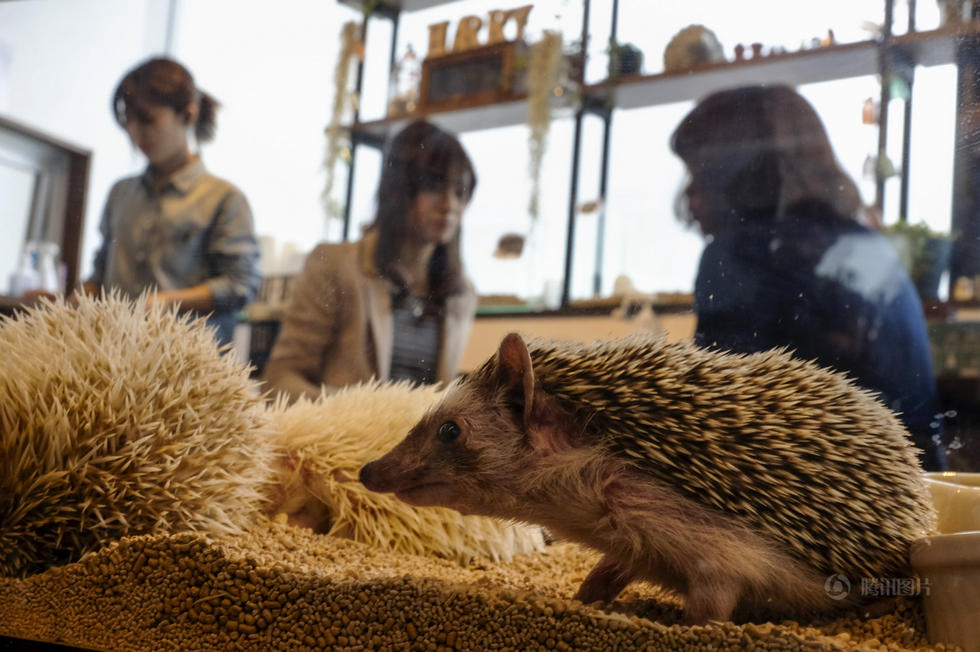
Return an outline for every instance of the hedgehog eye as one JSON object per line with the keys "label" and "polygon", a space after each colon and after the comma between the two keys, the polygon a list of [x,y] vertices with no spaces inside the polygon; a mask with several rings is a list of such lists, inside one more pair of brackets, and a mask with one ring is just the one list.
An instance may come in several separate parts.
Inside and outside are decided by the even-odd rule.
{"label": "hedgehog eye", "polygon": [[440,425],[437,432],[437,439],[443,443],[450,443],[456,440],[461,433],[461,429],[454,421],[447,421]]}

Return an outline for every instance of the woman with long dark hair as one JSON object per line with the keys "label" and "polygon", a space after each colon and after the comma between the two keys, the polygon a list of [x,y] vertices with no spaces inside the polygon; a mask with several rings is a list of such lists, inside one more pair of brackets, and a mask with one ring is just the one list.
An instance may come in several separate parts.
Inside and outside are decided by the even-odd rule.
{"label": "woman with long dark hair", "polygon": [[476,309],[476,293],[463,271],[460,253],[460,222],[476,184],[476,175],[468,155],[454,136],[425,121],[415,121],[398,133],[387,147],[377,197],[375,221],[358,242],[318,245],[307,257],[304,267],[293,283],[292,296],[263,376],[269,388],[286,394],[292,399],[317,396],[325,388],[329,391],[372,378],[423,383],[448,382],[456,375]]}
{"label": "woman with long dark hair", "polygon": [[190,131],[199,144],[213,139],[218,101],[196,87],[190,72],[181,63],[165,58],[153,58],[130,70],[117,85],[111,104],[115,119],[146,157],[149,165],[143,174],[118,181],[110,191],[100,226],[103,241],[95,256],[93,275],[84,284],[85,291],[93,294],[105,289],[116,289],[131,297],[150,289],[149,302],[178,305],[180,309],[207,315],[221,343],[231,342],[237,312],[254,297],[259,284],[258,245],[254,235],[252,214],[245,196],[234,185],[207,172],[199,155],[191,150]]}
{"label": "woman with long dark hair", "polygon": [[848,373],[860,385],[875,392],[907,425],[927,470],[943,470],[946,466],[939,402],[921,301],[890,244],[878,233],[861,224],[862,203],[857,188],[838,163],[820,118],[803,96],[786,86],[753,86],[718,92],[703,99],[683,120],[673,134],[672,149],[683,160],[690,175],[683,218],[700,229],[707,239],[695,283],[696,340],[699,345],[745,353],[786,346],[799,356]]}

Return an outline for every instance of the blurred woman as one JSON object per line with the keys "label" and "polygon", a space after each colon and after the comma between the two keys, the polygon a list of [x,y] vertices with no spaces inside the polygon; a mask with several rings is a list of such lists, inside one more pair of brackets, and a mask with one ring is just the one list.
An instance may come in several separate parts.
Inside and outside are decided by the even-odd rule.
{"label": "blurred woman", "polygon": [[451,381],[456,375],[476,310],[476,293],[464,272],[460,254],[460,223],[477,182],[473,165],[456,137],[427,122],[417,121],[404,128],[388,145],[378,190],[375,220],[360,241],[318,245],[307,257],[303,270],[293,283],[292,296],[263,376],[269,388],[286,394],[293,400],[301,396],[316,397],[324,387],[329,391],[372,378],[430,383]]}
{"label": "blurred woman", "polygon": [[102,243],[95,256],[94,271],[83,287],[93,295],[103,289],[116,289],[131,297],[150,289],[150,303],[177,304],[181,310],[207,315],[221,343],[231,342],[237,312],[254,297],[260,280],[258,265],[259,248],[253,232],[253,217],[245,196],[234,185],[207,172],[199,153],[191,151],[191,131],[198,144],[214,138],[217,103],[211,96],[197,88],[189,71],[176,61],[156,57],[129,71],[117,86],[112,101],[113,114],[134,145],[146,156],[149,165],[143,174],[118,181],[110,191],[100,226]]}
{"label": "blurred woman", "polygon": [[691,178],[686,190],[686,219],[700,228],[706,239],[695,284],[696,340],[699,345],[745,353],[786,346],[798,356],[848,373],[857,383],[878,393],[883,402],[901,416],[911,434],[927,470],[946,469],[939,402],[921,301],[891,246],[881,235],[859,223],[863,206],[856,186],[838,164],[821,121],[806,99],[786,86],[753,86],[715,93],[698,103],[672,134],[672,149],[685,163]]}

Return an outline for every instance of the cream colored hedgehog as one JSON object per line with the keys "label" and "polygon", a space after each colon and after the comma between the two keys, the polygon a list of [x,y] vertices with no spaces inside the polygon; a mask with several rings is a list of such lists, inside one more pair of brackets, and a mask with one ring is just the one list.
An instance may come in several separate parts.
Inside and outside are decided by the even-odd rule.
{"label": "cream colored hedgehog", "polygon": [[109,541],[127,535],[188,530],[216,533],[238,533],[260,518],[271,472],[265,409],[246,368],[229,355],[221,355],[204,320],[192,320],[160,308],[147,309],[145,298],[130,302],[113,294],[99,299],[77,296],[77,305],[46,301],[16,317],[0,321],[0,545],[0,574],[22,576],[73,560]]}
{"label": "cream colored hedgehog", "polygon": [[860,592],[880,580],[910,577],[909,544],[934,528],[935,517],[910,440],[896,416],[846,377],[778,351],[749,355],[725,354],[645,336],[594,345],[524,340],[511,333],[484,366],[451,389],[391,452],[361,469],[360,478],[372,490],[391,492],[412,505],[446,505],[464,512],[530,521],[605,553],[576,594],[584,602],[613,600],[633,579],[646,579],[685,595],[685,617],[690,624],[741,617],[777,617],[829,611],[870,598]]}
{"label": "cream colored hedgehog", "polygon": [[401,553],[432,554],[466,563],[476,558],[507,561],[514,555],[543,549],[541,528],[476,516],[464,516],[453,510],[438,507],[414,508],[391,496],[368,491],[357,479],[360,466],[391,448],[441,395],[433,386],[413,388],[409,383],[371,383],[353,386],[313,401],[302,399],[288,407],[280,400],[271,409],[278,455],[278,486],[272,501],[271,514],[287,513],[289,522]]}

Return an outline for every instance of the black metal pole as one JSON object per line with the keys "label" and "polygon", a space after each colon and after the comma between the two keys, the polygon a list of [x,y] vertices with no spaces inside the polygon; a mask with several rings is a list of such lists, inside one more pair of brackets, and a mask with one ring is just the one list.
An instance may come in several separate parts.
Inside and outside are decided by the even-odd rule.
{"label": "black metal pole", "polygon": [[[606,204],[608,185],[608,178],[611,132],[612,108],[607,106],[602,116],[604,122],[600,174],[600,184],[599,193],[600,205],[597,220],[597,228],[595,258],[595,268],[593,280],[593,294],[597,296],[601,293],[604,259],[604,248],[606,221]],[[610,35],[610,40],[615,41],[617,37],[618,17],[618,0],[613,0]]]}
{"label": "black metal pole", "polygon": [[575,114],[575,125],[573,143],[573,151],[568,215],[563,284],[562,290],[561,307],[569,306],[571,285],[573,256],[577,208],[578,182],[580,163],[580,152],[582,125],[584,111],[580,107]]}
{"label": "black metal pole", "polygon": [[[903,70],[906,74],[905,80],[907,84],[907,96],[904,102],[903,134],[899,210],[899,219],[903,221],[910,221],[909,209],[909,197],[910,175],[909,177],[913,97],[913,87],[915,72],[914,61],[908,60],[902,60]],[[908,34],[915,32],[915,22],[916,0],[908,0],[909,15],[908,20]]]}
{"label": "black metal pole", "polygon": [[[980,182],[980,136],[972,110],[975,106],[980,105],[980,36],[972,34],[959,36],[956,41],[957,87],[957,112],[955,132],[951,231],[956,234],[952,252],[949,282],[949,293],[952,298],[954,285],[957,279],[964,276],[970,278],[980,274]],[[973,0],[971,7],[971,16],[974,20],[980,18],[980,1]]]}
{"label": "black metal pole", "polygon": [[[572,275],[572,269],[578,197],[578,186],[581,152],[581,136],[584,111],[583,106],[579,106],[575,113],[575,120],[569,200],[565,258],[561,302],[561,307],[569,306]],[[590,0],[584,0],[583,7],[583,18],[581,34],[581,46],[579,54],[580,87],[584,87],[584,68],[588,43]]]}
{"label": "black metal pole", "polygon": [[875,174],[876,185],[875,190],[875,206],[884,217],[884,189],[885,181],[880,172],[882,164],[887,156],[888,107],[890,100],[890,79],[892,68],[891,60],[890,43],[892,36],[893,12],[893,0],[885,0],[885,16],[881,42],[879,48],[881,75],[881,86],[879,110],[879,125],[877,163]]}
{"label": "black metal pole", "polygon": [[392,27],[392,33],[390,49],[389,66],[389,80],[389,89],[392,82],[392,75],[394,74],[397,62],[397,54],[396,50],[397,46],[397,41],[399,29],[399,22],[400,13],[396,11],[391,15]]}
{"label": "black metal pole", "polygon": [[604,258],[604,247],[606,220],[606,202],[608,186],[608,172],[610,149],[612,112],[610,108],[603,116],[604,123],[601,160],[599,193],[600,203],[597,224],[595,268],[593,283],[593,292],[597,297],[601,292]]}
{"label": "black metal pole", "polygon": [[[342,238],[345,242],[349,239],[351,206],[353,194],[354,174],[356,162],[356,138],[352,137],[350,145],[350,156],[343,214],[343,223]],[[353,121],[355,128],[359,120],[360,98],[362,88],[364,61],[360,59],[357,65],[355,92],[357,99],[354,106]],[[361,38],[366,48],[368,29],[369,15],[365,14],[362,23]]]}

